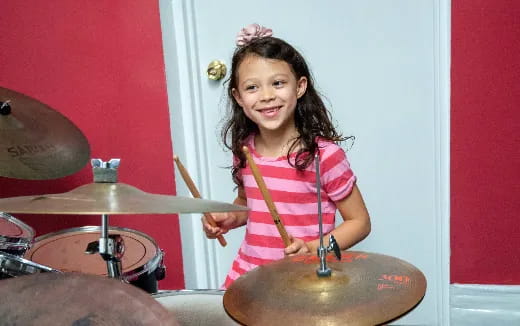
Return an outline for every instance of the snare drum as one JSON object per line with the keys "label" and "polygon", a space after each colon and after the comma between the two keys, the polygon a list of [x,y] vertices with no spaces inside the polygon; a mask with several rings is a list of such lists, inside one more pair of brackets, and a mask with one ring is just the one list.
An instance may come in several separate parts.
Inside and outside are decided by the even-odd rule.
{"label": "snare drum", "polygon": [[30,248],[33,242],[34,234],[34,229],[21,221],[6,213],[0,212],[0,251],[17,256],[23,256],[26,250]]}
{"label": "snare drum", "polygon": [[165,291],[152,295],[156,300],[169,310],[180,324],[188,326],[193,325],[212,325],[216,326],[241,325],[229,317],[223,306],[223,299],[224,291],[220,290],[177,290],[175,291]]}
{"label": "snare drum", "polygon": [[[104,276],[108,275],[107,264],[99,254],[89,254],[85,253],[89,243],[100,240],[101,226],[85,226],[77,228],[72,228],[40,236],[36,238],[31,249],[26,252],[25,258],[37,263],[45,265],[64,272],[80,272],[88,274]],[[157,281],[164,278],[165,267],[163,263],[163,252],[157,246],[154,240],[146,234],[131,229],[115,227],[109,227],[109,234],[119,234],[124,240],[124,253],[121,261],[123,279],[150,293],[155,293],[158,289]]]}

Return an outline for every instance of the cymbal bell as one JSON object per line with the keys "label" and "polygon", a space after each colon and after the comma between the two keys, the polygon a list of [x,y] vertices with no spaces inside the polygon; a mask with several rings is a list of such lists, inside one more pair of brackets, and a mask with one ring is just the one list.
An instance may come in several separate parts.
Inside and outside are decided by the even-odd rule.
{"label": "cymbal bell", "polygon": [[0,291],[2,295],[2,303],[0,307],[0,326],[15,325],[39,326],[56,325],[113,325],[172,326],[179,325],[169,311],[147,293],[136,287],[111,278],[77,273],[39,273],[0,281]]}
{"label": "cymbal bell", "polygon": [[66,193],[13,197],[0,199],[0,211],[11,213],[44,214],[73,214],[78,215],[125,214],[163,214],[243,211],[248,210],[247,207],[214,201],[177,196],[153,194],[145,192],[134,187],[123,183],[91,183],[76,188]]}
{"label": "cymbal bell", "polygon": [[319,259],[316,255],[291,256],[275,262],[260,266],[241,276],[228,288],[224,295],[224,308],[236,320],[246,325],[358,325],[377,325],[394,319],[409,311],[420,302],[426,292],[426,280],[422,272],[407,262],[390,256],[365,252],[344,251],[339,262],[331,255],[327,256],[327,265],[332,271],[331,277],[318,277],[316,271],[319,266]]}
{"label": "cymbal bell", "polygon": [[20,93],[0,87],[0,176],[20,179],[35,180],[55,179],[73,174],[83,168],[89,160],[90,154],[90,149],[88,141],[79,129],[67,118],[43,103]]}

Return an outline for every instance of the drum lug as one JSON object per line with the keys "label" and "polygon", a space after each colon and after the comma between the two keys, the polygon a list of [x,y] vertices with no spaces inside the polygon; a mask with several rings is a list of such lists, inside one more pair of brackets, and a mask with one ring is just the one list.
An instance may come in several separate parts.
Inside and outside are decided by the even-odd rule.
{"label": "drum lug", "polygon": [[161,259],[159,263],[158,262],[158,266],[154,272],[155,274],[156,280],[159,281],[165,278],[166,274],[166,267],[164,264],[164,251],[160,249],[159,250],[161,254]]}
{"label": "drum lug", "polygon": [[166,274],[166,267],[164,266],[160,266],[155,270],[155,274],[157,281],[159,281],[165,278]]}

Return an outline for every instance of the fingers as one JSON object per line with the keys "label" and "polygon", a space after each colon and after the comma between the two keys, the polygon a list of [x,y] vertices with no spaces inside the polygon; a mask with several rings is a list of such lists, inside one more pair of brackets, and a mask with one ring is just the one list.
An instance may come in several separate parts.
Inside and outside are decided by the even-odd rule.
{"label": "fingers", "polygon": [[214,227],[209,224],[205,216],[204,215],[201,219],[202,224],[203,226],[203,230],[206,235],[206,237],[212,239],[217,237],[217,233],[218,233],[219,229],[218,227]]}
{"label": "fingers", "polygon": [[216,238],[221,235],[225,234],[228,231],[218,226],[213,226],[208,222],[206,217],[202,215],[201,220],[203,226],[203,230],[206,235],[207,238],[212,239]]}
{"label": "fingers", "polygon": [[306,244],[302,239],[294,238],[293,236],[289,235],[289,237],[292,243],[283,250],[285,254],[290,256],[304,254],[310,253],[310,250]]}

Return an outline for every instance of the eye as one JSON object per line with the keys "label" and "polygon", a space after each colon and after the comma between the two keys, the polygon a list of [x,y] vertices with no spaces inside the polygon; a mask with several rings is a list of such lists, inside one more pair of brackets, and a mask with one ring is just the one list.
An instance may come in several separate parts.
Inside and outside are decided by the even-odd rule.
{"label": "eye", "polygon": [[286,82],[283,80],[277,80],[273,82],[273,86],[278,87],[282,87]]}
{"label": "eye", "polygon": [[257,86],[253,84],[251,85],[247,85],[245,88],[246,91],[253,91],[257,89]]}

